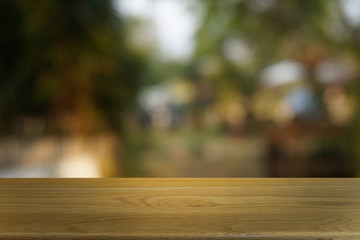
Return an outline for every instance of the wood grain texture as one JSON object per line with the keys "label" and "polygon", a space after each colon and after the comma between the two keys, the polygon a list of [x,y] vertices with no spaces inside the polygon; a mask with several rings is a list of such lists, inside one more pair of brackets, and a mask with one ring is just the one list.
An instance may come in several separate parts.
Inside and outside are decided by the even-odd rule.
{"label": "wood grain texture", "polygon": [[0,179],[0,239],[140,239],[247,239],[265,239],[269,240],[282,239],[360,239],[360,179],[222,179],[187,178],[185,179]]}

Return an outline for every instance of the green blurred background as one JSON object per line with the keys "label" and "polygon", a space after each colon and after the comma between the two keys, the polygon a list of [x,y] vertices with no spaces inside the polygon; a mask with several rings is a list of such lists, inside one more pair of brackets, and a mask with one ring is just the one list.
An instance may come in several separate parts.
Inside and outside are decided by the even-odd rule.
{"label": "green blurred background", "polygon": [[354,177],[360,175],[360,1],[354,0],[76,0],[0,0],[0,177],[329,177]]}

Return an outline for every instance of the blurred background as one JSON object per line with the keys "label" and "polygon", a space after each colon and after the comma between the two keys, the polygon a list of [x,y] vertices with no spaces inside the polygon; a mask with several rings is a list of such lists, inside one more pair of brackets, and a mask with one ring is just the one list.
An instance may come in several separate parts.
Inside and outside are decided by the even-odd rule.
{"label": "blurred background", "polygon": [[360,0],[214,0],[0,0],[0,177],[351,177],[360,176]]}

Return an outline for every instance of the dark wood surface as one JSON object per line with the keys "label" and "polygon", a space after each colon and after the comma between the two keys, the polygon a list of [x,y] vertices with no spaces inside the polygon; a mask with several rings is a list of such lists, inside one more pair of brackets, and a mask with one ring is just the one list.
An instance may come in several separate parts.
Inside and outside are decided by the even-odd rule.
{"label": "dark wood surface", "polygon": [[204,178],[192,179],[184,179],[0,179],[0,239],[178,239],[293,239],[360,239],[360,179],[228,179],[218,178],[208,179]]}

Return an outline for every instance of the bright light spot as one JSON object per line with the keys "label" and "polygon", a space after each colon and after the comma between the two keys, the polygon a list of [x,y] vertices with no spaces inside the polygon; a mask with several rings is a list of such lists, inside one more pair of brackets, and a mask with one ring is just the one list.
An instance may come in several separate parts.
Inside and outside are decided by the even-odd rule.
{"label": "bright light spot", "polygon": [[136,17],[143,17],[147,15],[150,15],[150,9],[149,9],[151,2],[148,0],[116,0],[114,2],[116,10],[121,14],[123,14]]}
{"label": "bright light spot", "polygon": [[305,71],[302,65],[301,64],[294,61],[284,61],[273,65],[269,67],[262,71],[261,76],[261,77],[263,81],[266,86],[271,87],[289,83],[293,83],[298,81],[304,78],[305,76]]}
{"label": "bright light spot", "polygon": [[169,58],[173,58],[183,60],[189,57],[193,49],[193,45],[192,37],[197,26],[197,22],[195,16],[186,9],[186,2],[179,0],[159,0],[155,1],[149,0],[115,0],[115,6],[120,14],[147,19],[153,23],[150,26],[155,34],[156,40],[158,44],[160,55]]}
{"label": "bright light spot", "polygon": [[350,24],[355,25],[359,25],[360,23],[360,1],[358,0],[343,0],[342,2],[344,10],[346,17],[350,23]]}
{"label": "bright light spot", "polygon": [[86,154],[78,154],[80,155],[76,155],[63,159],[57,169],[56,174],[57,177],[64,177],[85,178],[95,178],[102,177],[102,174],[100,172],[99,166],[94,157],[90,156]]}
{"label": "bright light spot", "polygon": [[139,102],[140,104],[144,109],[151,110],[158,108],[162,108],[167,106],[170,102],[170,98],[169,94],[167,90],[164,86],[160,85],[157,86],[151,87],[150,87],[143,90],[139,95]]}
{"label": "bright light spot", "polygon": [[224,44],[223,49],[225,55],[228,59],[234,63],[239,66],[249,64],[253,59],[253,53],[249,47],[244,43],[242,41],[235,39],[231,39]]}
{"label": "bright light spot", "polygon": [[194,17],[187,11],[183,1],[173,0],[158,0],[158,2],[155,6],[154,16],[153,16],[156,28],[156,32],[158,36],[158,39],[164,55],[168,54],[172,57],[179,58],[186,58],[191,53],[193,46],[192,40],[192,36],[195,30],[196,25]]}

